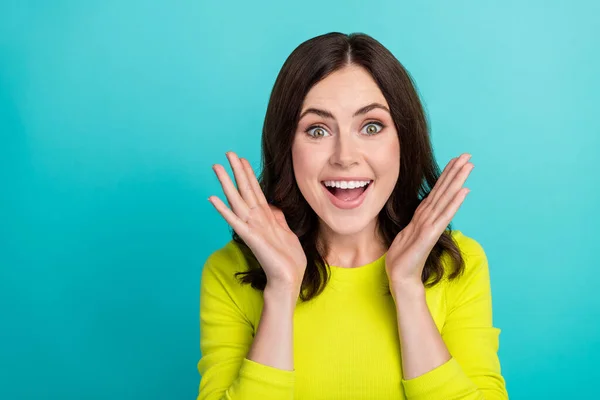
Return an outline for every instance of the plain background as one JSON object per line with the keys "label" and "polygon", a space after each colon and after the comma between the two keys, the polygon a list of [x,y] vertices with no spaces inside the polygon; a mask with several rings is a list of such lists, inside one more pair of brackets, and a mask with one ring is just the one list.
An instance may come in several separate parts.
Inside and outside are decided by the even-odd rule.
{"label": "plain background", "polygon": [[212,193],[224,198],[210,165],[226,164],[225,151],[233,150],[259,167],[261,129],[270,91],[281,65],[295,47],[311,37],[331,31],[368,33],[390,49],[414,77],[430,119],[436,157],[441,167],[461,152],[471,152],[476,167],[466,184],[472,191],[454,220],[454,228],[479,241],[487,252],[491,270],[495,325],[502,329],[500,356],[511,399],[593,398],[599,381],[600,337],[597,252],[600,194],[598,182],[600,57],[599,3],[595,1],[305,1],[301,2],[115,1],[4,1],[0,12],[0,399],[192,399],[197,395],[199,346],[199,280],[202,266],[207,256],[230,240],[228,226],[206,200]]}

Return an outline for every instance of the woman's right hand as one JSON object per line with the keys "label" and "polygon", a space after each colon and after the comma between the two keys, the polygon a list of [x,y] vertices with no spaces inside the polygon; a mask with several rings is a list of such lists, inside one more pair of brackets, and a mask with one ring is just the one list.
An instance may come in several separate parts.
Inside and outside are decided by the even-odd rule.
{"label": "woman's right hand", "polygon": [[218,164],[213,165],[213,169],[218,177],[231,209],[224,204],[217,196],[210,196],[209,200],[222,216],[244,241],[252,251],[265,272],[267,277],[267,287],[288,290],[294,290],[299,293],[307,263],[306,256],[298,238],[290,229],[281,210],[272,205],[268,204],[263,192],[251,166],[247,160],[241,159],[233,152],[228,152],[227,156],[233,171],[237,185],[236,189],[225,168]]}

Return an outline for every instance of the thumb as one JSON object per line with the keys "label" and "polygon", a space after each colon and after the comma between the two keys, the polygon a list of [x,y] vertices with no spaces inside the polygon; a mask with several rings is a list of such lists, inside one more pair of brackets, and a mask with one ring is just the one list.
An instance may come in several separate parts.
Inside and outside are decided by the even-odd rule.
{"label": "thumb", "polygon": [[276,220],[279,224],[281,226],[287,230],[289,230],[289,227],[285,218],[285,216],[281,210],[275,206],[271,204],[269,204],[269,208],[270,208]]}

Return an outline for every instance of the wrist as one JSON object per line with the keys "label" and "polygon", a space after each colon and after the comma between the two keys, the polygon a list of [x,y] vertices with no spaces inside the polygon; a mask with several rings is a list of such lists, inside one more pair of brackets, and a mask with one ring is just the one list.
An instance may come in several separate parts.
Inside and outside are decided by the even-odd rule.
{"label": "wrist", "polygon": [[390,282],[390,289],[394,299],[412,300],[425,299],[425,287],[421,281],[397,281],[395,282]]}
{"label": "wrist", "polygon": [[264,301],[266,303],[271,303],[281,305],[286,305],[295,306],[300,292],[300,287],[296,285],[283,285],[267,284],[263,293]]}

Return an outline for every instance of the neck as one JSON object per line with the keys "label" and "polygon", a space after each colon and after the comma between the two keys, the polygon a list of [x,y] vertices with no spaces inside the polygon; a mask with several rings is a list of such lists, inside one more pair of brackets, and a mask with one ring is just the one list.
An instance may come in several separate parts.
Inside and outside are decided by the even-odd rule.
{"label": "neck", "polygon": [[381,257],[387,250],[383,239],[377,227],[377,221],[375,220],[359,232],[348,234],[341,234],[332,230],[325,224],[321,222],[319,233],[321,247],[324,251],[324,257],[330,265],[350,268],[367,264]]}

